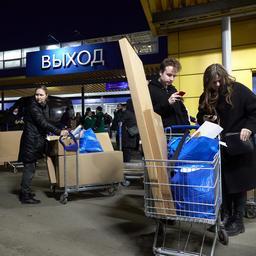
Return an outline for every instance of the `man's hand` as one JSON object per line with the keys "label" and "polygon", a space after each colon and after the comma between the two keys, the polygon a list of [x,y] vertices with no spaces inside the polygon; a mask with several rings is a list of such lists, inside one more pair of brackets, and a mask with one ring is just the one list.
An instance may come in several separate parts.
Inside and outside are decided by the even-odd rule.
{"label": "man's hand", "polygon": [[180,101],[184,99],[183,98],[180,94],[179,96],[179,92],[176,92],[172,94],[168,100],[169,104],[171,104],[171,105],[175,103],[176,101]]}

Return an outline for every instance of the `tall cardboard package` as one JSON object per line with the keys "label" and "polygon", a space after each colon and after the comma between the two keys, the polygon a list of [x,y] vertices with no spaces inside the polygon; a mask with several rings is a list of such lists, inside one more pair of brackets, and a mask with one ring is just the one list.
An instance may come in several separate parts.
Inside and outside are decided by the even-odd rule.
{"label": "tall cardboard package", "polygon": [[[143,65],[137,54],[131,46],[127,39],[124,38],[119,41],[120,47],[131,94],[137,122],[144,152],[146,159],[167,160],[167,143],[162,122],[161,117],[153,111],[153,108],[146,78]],[[151,188],[156,210],[159,215],[163,215],[170,214],[175,215],[176,213],[172,200],[172,196],[169,184],[169,177],[165,163],[155,166],[153,165],[147,168],[150,181],[152,185]]]}

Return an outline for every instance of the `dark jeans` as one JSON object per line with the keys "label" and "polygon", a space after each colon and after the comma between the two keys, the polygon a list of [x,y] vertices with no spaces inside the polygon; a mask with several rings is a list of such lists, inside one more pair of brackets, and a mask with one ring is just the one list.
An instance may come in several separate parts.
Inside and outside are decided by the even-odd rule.
{"label": "dark jeans", "polygon": [[131,157],[132,149],[130,148],[125,148],[124,146],[123,151],[123,161],[126,162],[130,162],[131,161]]}
{"label": "dark jeans", "polygon": [[34,162],[32,163],[24,163],[23,176],[22,175],[21,186],[21,193],[26,194],[30,193],[31,191],[32,178],[33,178],[36,168],[36,163]]}
{"label": "dark jeans", "polygon": [[241,193],[229,194],[223,194],[223,208],[224,212],[228,213],[231,215],[237,214],[238,213],[242,215],[243,217],[246,201],[247,193],[245,192],[239,192]]}

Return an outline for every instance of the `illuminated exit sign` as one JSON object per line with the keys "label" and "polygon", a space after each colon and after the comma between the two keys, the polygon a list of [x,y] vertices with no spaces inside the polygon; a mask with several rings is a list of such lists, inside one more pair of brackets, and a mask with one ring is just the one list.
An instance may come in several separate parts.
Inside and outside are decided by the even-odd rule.
{"label": "illuminated exit sign", "polygon": [[27,56],[26,72],[27,76],[43,76],[65,74],[88,72],[91,72],[103,70],[108,70],[119,69],[123,68],[123,64],[120,49],[118,42],[110,42],[108,43],[92,44],[84,45],[77,47],[62,48],[51,50],[46,50],[35,52],[28,53]]}

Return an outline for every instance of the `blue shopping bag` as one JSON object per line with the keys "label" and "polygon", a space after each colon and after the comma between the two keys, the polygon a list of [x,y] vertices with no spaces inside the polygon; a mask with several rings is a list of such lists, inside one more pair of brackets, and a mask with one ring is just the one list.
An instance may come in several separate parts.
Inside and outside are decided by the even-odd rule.
{"label": "blue shopping bag", "polygon": [[[190,163],[182,162],[176,164],[173,175],[171,175],[171,188],[178,215],[191,217],[212,219],[216,219],[214,206],[215,198],[215,192],[214,194],[215,187],[216,173],[213,165],[209,163]],[[219,149],[219,143],[218,139],[212,139],[203,136],[189,139],[182,147],[177,160],[206,161],[213,161]]]}
{"label": "blue shopping bag", "polygon": [[101,145],[92,129],[91,128],[84,131],[82,135],[79,140],[79,152],[82,153],[99,152],[103,152]]}
{"label": "blue shopping bag", "polygon": [[171,188],[177,212],[178,215],[183,216],[200,218],[215,219],[216,216],[214,215],[215,211],[214,202],[215,198],[214,193],[215,174],[213,166],[207,165],[199,165],[195,166],[191,165],[187,165],[180,169],[176,169],[174,175],[171,179],[172,184]]}

